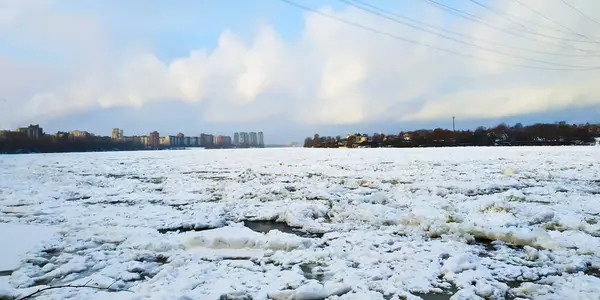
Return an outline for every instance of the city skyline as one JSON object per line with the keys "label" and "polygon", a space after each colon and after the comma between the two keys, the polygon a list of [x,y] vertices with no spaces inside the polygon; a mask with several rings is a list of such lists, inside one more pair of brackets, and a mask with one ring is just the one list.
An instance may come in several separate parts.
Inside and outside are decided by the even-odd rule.
{"label": "city skyline", "polygon": [[75,129],[67,131],[45,132],[39,124],[35,125],[31,124],[26,127],[19,127],[13,130],[0,130],[0,136],[3,140],[21,137],[36,140],[40,139],[44,136],[50,136],[60,139],[66,138],[71,139],[94,138],[99,139],[103,139],[107,138],[114,141],[136,142],[152,148],[163,147],[186,147],[229,148],[233,147],[240,148],[265,148],[264,135],[263,131],[255,132],[235,132],[233,136],[225,135],[217,135],[209,133],[201,133],[197,135],[187,135],[181,132],[174,135],[162,135],[155,130],[143,135],[126,135],[124,128],[112,128],[109,135],[97,135],[87,131]]}
{"label": "city skyline", "polygon": [[124,135],[124,129],[120,128],[113,128],[111,131],[111,138],[114,140],[131,140],[138,141],[147,146],[181,146],[204,147],[220,146],[225,147],[265,147],[263,131],[257,132],[235,132],[233,136],[225,135],[217,135],[209,133],[201,133],[198,135],[187,135],[181,132],[174,135],[160,135],[160,132],[154,131],[144,135]]}

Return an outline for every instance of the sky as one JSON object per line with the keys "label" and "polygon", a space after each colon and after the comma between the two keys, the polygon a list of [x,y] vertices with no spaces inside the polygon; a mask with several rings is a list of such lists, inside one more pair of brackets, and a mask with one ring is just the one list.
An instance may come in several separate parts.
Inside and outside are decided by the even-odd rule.
{"label": "sky", "polygon": [[[500,122],[528,124],[538,122],[598,122],[600,114],[600,1],[590,0],[351,0],[291,0],[314,11],[307,11],[280,0],[181,0],[173,1],[151,0],[0,0],[0,128],[12,129],[38,123],[47,131],[86,130],[96,134],[109,135],[112,127],[124,128],[125,135],[141,135],[157,129],[163,135],[182,133],[188,135],[207,133],[231,135],[236,131],[264,131],[266,143],[298,142],[315,133],[323,135],[344,135],[351,132],[389,133],[422,128],[451,127],[454,115],[458,129],[492,126]],[[430,1],[445,5],[445,11]]]}

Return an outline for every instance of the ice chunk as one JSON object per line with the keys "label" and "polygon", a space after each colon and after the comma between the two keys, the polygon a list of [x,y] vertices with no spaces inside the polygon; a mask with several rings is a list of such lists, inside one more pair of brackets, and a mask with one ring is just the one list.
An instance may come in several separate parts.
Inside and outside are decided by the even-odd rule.
{"label": "ice chunk", "polygon": [[455,273],[459,273],[465,270],[473,270],[477,268],[477,263],[472,255],[464,254],[462,255],[454,256],[447,259],[444,263],[442,270],[442,274]]}
{"label": "ice chunk", "polygon": [[269,299],[276,300],[293,300],[294,295],[294,291],[292,290],[283,290],[285,291],[281,291],[273,292],[268,294]]}
{"label": "ice chunk", "polygon": [[287,251],[295,249],[304,249],[310,247],[311,243],[311,239],[302,238],[295,235],[281,232],[277,230],[273,230],[266,234],[256,232],[246,227],[229,226],[200,232],[189,232],[183,235],[183,244],[185,248],[190,249],[200,247],[218,249],[242,249],[246,248],[253,249],[260,249],[283,250]]}
{"label": "ice chunk", "polygon": [[351,287],[347,284],[341,283],[330,282],[323,284],[314,281],[299,287],[293,291],[281,291],[269,293],[269,297],[274,300],[321,300],[333,296],[339,296],[347,293],[351,291]]}
{"label": "ice chunk", "polygon": [[500,228],[471,228],[468,232],[479,238],[485,238],[491,240],[497,240],[506,242],[515,245],[519,245],[523,246],[528,245],[536,248],[545,249],[554,249],[558,247],[551,237],[546,231],[539,229],[535,229],[511,227],[509,228],[504,227]]}
{"label": "ice chunk", "polygon": [[509,176],[517,174],[516,168],[513,166],[504,166],[502,167],[501,168],[501,172],[504,176],[505,175]]}
{"label": "ice chunk", "polygon": [[469,288],[462,289],[460,290],[451,297],[450,296],[450,300],[467,300],[465,299],[474,300],[485,300],[485,298],[478,296],[476,292],[476,288],[474,287],[467,287]]}

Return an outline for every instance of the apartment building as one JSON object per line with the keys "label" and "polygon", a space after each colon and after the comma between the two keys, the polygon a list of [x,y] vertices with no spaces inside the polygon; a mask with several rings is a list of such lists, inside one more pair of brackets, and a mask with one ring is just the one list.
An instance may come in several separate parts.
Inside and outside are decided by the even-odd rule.
{"label": "apartment building", "polygon": [[258,146],[260,147],[264,147],[264,136],[263,132],[258,132]]}
{"label": "apartment building", "polygon": [[69,137],[72,138],[84,138],[89,136],[90,135],[87,131],[73,130],[71,131],[69,131]]}
{"label": "apartment building", "polygon": [[210,134],[206,134],[202,133],[200,136],[199,146],[202,147],[210,147],[214,145],[214,136]]}
{"label": "apartment building", "polygon": [[239,145],[240,134],[237,132],[234,133],[233,141],[233,145],[237,145],[235,146]]}
{"label": "apartment building", "polygon": [[17,132],[28,137],[28,138],[37,139],[43,136],[44,135],[43,130],[39,125],[30,125],[27,127],[22,127],[17,129],[16,132]]}
{"label": "apartment building", "polygon": [[230,146],[232,143],[232,138],[229,136],[225,136],[219,135],[214,137],[214,145],[219,146]]}
{"label": "apartment building", "polygon": [[145,145],[156,148],[157,147],[161,144],[160,141],[160,136],[158,132],[156,131],[152,131],[154,132],[150,132],[148,136],[148,143]]}
{"label": "apartment building", "polygon": [[256,132],[250,132],[249,135],[249,146],[254,147],[256,147],[258,144],[258,136]]}
{"label": "apartment building", "polygon": [[111,134],[111,138],[114,140],[118,140],[122,138],[123,136],[123,129],[115,128],[113,128]]}
{"label": "apartment building", "polygon": [[249,144],[249,134],[246,132],[240,132],[239,135],[239,145],[242,146],[248,146]]}
{"label": "apartment building", "polygon": [[174,136],[175,135],[168,135],[170,136],[165,136],[160,138],[161,142],[159,143],[164,146],[183,146],[184,144],[184,138],[182,135],[178,135]]}

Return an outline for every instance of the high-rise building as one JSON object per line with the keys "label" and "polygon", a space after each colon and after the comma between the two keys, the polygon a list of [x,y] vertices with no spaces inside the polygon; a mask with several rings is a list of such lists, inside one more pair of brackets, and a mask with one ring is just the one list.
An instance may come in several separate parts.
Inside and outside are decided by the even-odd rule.
{"label": "high-rise building", "polygon": [[249,146],[249,134],[246,132],[240,132],[239,135],[239,145],[242,146]]}
{"label": "high-rise building", "polygon": [[200,134],[199,146],[202,147],[208,147],[213,146],[214,142],[214,138],[213,135],[207,134]]}
{"label": "high-rise building", "polygon": [[232,140],[231,136],[222,136],[221,145],[226,146],[230,146],[232,144]]}
{"label": "high-rise building", "polygon": [[160,136],[158,132],[156,131],[152,131],[154,132],[150,132],[148,136],[148,143],[147,145],[154,148],[159,146],[160,144]]}
{"label": "high-rise building", "polygon": [[114,128],[113,127],[111,136],[113,140],[117,140],[122,138],[123,136],[123,130],[118,128]]}
{"label": "high-rise building", "polygon": [[43,129],[38,125],[31,125],[27,127],[25,132],[28,138],[38,139],[39,138],[43,136]]}
{"label": "high-rise building", "polygon": [[264,135],[262,131],[260,132],[258,132],[258,146],[260,147],[264,147]]}
{"label": "high-rise building", "polygon": [[238,145],[239,145],[240,134],[237,132],[234,133],[233,144],[237,146]]}
{"label": "high-rise building", "polygon": [[249,135],[249,146],[254,147],[256,147],[258,144],[258,140],[257,133],[255,132],[250,132]]}
{"label": "high-rise building", "polygon": [[185,143],[186,138],[181,134],[177,134],[179,135],[172,135],[166,136],[161,139],[161,144],[167,146],[179,147],[187,145]]}
{"label": "high-rise building", "polygon": [[230,146],[232,141],[230,136],[226,136],[218,135],[219,136],[214,136],[214,145],[219,146]]}

